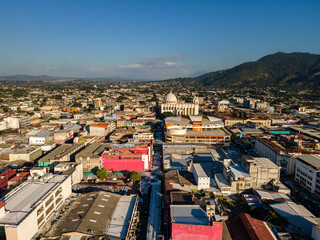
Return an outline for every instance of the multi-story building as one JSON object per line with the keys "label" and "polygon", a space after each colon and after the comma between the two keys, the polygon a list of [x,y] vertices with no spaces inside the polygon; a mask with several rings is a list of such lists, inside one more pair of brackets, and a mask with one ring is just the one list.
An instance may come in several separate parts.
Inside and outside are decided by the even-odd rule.
{"label": "multi-story building", "polygon": [[3,120],[7,122],[7,127],[10,128],[14,129],[25,128],[30,126],[30,117],[8,117]]}
{"label": "multi-story building", "polygon": [[104,152],[101,157],[102,161],[102,165],[105,169],[109,170],[120,171],[136,171],[141,172],[149,170],[150,166],[151,154],[151,150],[149,144],[143,144],[139,145],[131,144],[127,144],[123,145],[119,144],[120,145],[113,145],[109,150]]}
{"label": "multi-story building", "polygon": [[270,160],[266,158],[257,157],[253,157],[249,155],[243,155],[241,164],[245,171],[249,173],[252,178],[252,187],[260,187],[271,182],[274,184],[278,184],[280,181],[280,167],[275,164]]}
{"label": "multi-story building", "polygon": [[76,143],[74,144],[63,144],[53,150],[46,155],[39,159],[38,164],[39,167],[49,167],[49,165],[52,171],[54,167],[54,166],[58,164],[59,162],[63,162],[74,161],[74,157],[78,151],[82,149],[85,146],[84,143]]}
{"label": "multi-story building", "polygon": [[317,155],[304,154],[296,157],[295,179],[302,187],[306,188],[309,192],[313,193],[318,197],[320,197],[320,157]]}
{"label": "multi-story building", "polygon": [[267,158],[277,165],[280,166],[282,171],[289,175],[294,174],[294,159],[297,154],[290,150],[285,148],[276,142],[263,138],[256,137],[255,142],[254,151],[259,155]]}
{"label": "multi-story building", "polygon": [[109,132],[108,124],[93,124],[91,125],[90,126],[90,135],[93,136],[106,136]]}
{"label": "multi-story building", "polygon": [[83,172],[92,172],[92,171],[100,169],[102,165],[101,158],[102,153],[106,150],[108,149],[108,148],[107,144],[97,143],[92,143],[85,148],[77,154],[75,156],[75,161],[78,163],[82,163],[83,167]]}
{"label": "multi-story building", "polygon": [[165,138],[166,136],[166,142],[177,143],[198,143],[214,145],[218,144],[226,146],[230,145],[231,135],[224,127],[222,120],[218,118],[210,116],[206,117],[198,116],[191,116],[191,115],[187,118],[179,116],[175,117],[169,117],[165,119],[166,129]]}
{"label": "multi-story building", "polygon": [[193,165],[192,172],[197,185],[198,185],[198,190],[205,189],[211,188],[210,187],[210,179],[202,167],[201,164],[197,163],[196,163],[194,164]]}
{"label": "multi-story building", "polygon": [[16,161],[20,160],[27,161],[33,161],[40,157],[43,153],[40,147],[24,147],[26,148],[19,149],[9,154],[9,157],[10,161]]}
{"label": "multi-story building", "polygon": [[194,97],[193,102],[194,103],[190,103],[178,102],[178,101],[175,95],[171,92],[165,97],[165,102],[161,104],[161,113],[167,112],[171,112],[175,115],[198,115],[199,113],[199,101],[198,97]]}
{"label": "multi-story building", "polygon": [[6,236],[6,239],[15,240],[30,240],[37,233],[42,226],[50,220],[56,210],[60,208],[71,192],[71,177],[64,175],[57,175],[47,174],[43,176],[35,176],[31,179],[23,183],[3,197],[0,212],[0,226],[4,227]]}

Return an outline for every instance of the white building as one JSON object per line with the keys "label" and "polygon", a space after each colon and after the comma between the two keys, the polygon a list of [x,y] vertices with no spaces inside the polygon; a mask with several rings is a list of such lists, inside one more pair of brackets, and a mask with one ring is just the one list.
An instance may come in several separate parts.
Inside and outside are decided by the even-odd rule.
{"label": "white building", "polygon": [[39,133],[35,136],[33,136],[29,137],[29,144],[32,145],[44,145],[49,138],[50,140],[50,137],[54,135],[53,134],[52,132],[41,132]]}
{"label": "white building", "polygon": [[7,127],[10,128],[15,129],[24,128],[30,126],[30,117],[8,117],[3,120],[7,122]]}
{"label": "white building", "polygon": [[314,155],[304,154],[305,155],[301,155],[296,158],[295,179],[302,187],[306,188],[309,192],[313,193],[319,197],[320,197],[320,158],[318,155]]}
{"label": "white building", "polygon": [[161,106],[161,113],[167,112],[171,112],[175,115],[198,115],[199,113],[199,101],[198,97],[194,97],[193,102],[194,103],[178,103],[178,101],[175,95],[171,92],[166,96],[165,101],[165,103],[162,103]]}
{"label": "white building", "polygon": [[36,176],[15,188],[1,199],[5,204],[1,209],[0,214],[0,226],[5,228],[6,239],[15,240],[30,240],[48,220],[52,217],[56,210],[60,208],[65,200],[71,194],[71,177],[63,175],[57,175],[47,174],[42,177]]}
{"label": "white building", "polygon": [[205,189],[211,188],[210,187],[210,178],[205,172],[201,165],[202,164],[196,163],[194,164],[193,165],[193,170],[192,168],[193,175],[197,185],[198,185],[198,190]]}

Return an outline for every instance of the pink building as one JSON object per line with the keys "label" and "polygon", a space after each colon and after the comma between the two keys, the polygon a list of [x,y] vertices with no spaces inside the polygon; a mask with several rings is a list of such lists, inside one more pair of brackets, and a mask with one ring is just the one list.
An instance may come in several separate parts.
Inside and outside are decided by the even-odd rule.
{"label": "pink building", "polygon": [[179,240],[191,239],[204,240],[222,240],[222,234],[223,226],[222,222],[211,222],[205,211],[198,205],[171,205],[171,217],[172,221],[171,225],[172,231],[172,239]]}
{"label": "pink building", "polygon": [[150,147],[147,143],[142,145],[137,145],[133,147],[113,147],[108,151],[104,152],[102,155],[102,165],[106,170],[123,171],[134,171],[141,172],[149,170],[149,166],[151,154],[150,151]]}

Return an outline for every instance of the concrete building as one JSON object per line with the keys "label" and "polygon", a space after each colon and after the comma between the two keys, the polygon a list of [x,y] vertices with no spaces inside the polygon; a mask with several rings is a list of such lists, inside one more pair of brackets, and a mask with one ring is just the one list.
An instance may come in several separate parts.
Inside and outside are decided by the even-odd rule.
{"label": "concrete building", "polygon": [[262,157],[257,158],[247,155],[243,155],[241,164],[244,170],[248,172],[252,178],[252,187],[260,187],[270,182],[274,184],[276,184],[280,183],[280,167],[275,164],[270,160],[266,158],[260,158]]}
{"label": "concrete building", "polygon": [[91,125],[90,126],[90,135],[93,136],[106,136],[109,132],[108,124],[93,124]]}
{"label": "concrete building", "polygon": [[61,162],[54,167],[54,173],[64,175],[71,176],[71,185],[77,184],[77,183],[81,182],[81,181],[83,177],[83,172],[82,165],[81,163],[67,162]]}
{"label": "concrete building", "polygon": [[311,155],[306,154],[296,157],[295,179],[295,181],[299,183],[302,187],[306,188],[309,192],[313,193],[318,197],[320,198],[320,159],[319,155]]}
{"label": "concrete building", "polygon": [[75,161],[78,163],[82,163],[83,167],[83,172],[89,172],[96,171],[101,168],[102,164],[101,160],[101,156],[103,152],[109,149],[107,144],[97,143],[93,143],[89,145],[85,147],[85,148],[75,155]]}
{"label": "concrete building", "polygon": [[197,205],[171,205],[171,217],[172,221],[171,225],[172,231],[172,239],[179,240],[191,239],[214,240],[222,239],[223,223],[221,222],[211,222],[205,210],[201,206]]}
{"label": "concrete building", "polygon": [[80,195],[76,200],[76,202],[73,207],[73,210],[66,213],[55,227],[48,232],[46,236],[51,239],[89,239],[100,239],[101,236],[106,236],[111,239],[125,239],[127,235],[128,230],[131,226],[132,220],[137,213],[135,208],[137,201],[137,196],[124,196],[107,192],[99,191],[101,192],[93,192]]}
{"label": "concrete building", "polygon": [[209,116],[205,118],[201,116],[191,116],[191,115],[187,118],[179,116],[175,117],[169,117],[165,119],[166,129],[165,138],[166,142],[175,143],[200,143],[204,144],[217,145],[217,144],[226,146],[230,145],[231,135],[224,127],[223,123],[221,119],[215,117]]}
{"label": "concrete building", "polygon": [[35,177],[23,183],[3,197],[2,201],[6,204],[1,208],[0,215],[0,226],[4,227],[6,236],[7,239],[14,240],[28,240],[32,238],[47,221],[51,218],[55,211],[61,207],[64,201],[71,193],[71,178],[64,175],[55,175],[49,174],[42,177]]}
{"label": "concrete building", "polygon": [[197,185],[198,185],[198,190],[205,189],[211,188],[210,187],[210,179],[202,167],[201,164],[193,164],[193,167],[192,172]]}
{"label": "concrete building", "polygon": [[194,96],[193,103],[186,103],[178,102],[178,101],[175,95],[171,92],[165,97],[165,102],[161,104],[161,113],[167,112],[171,112],[175,115],[198,115],[199,113],[199,100],[196,96],[195,98]]}
{"label": "concrete building", "polygon": [[255,139],[255,143],[254,150],[257,154],[261,156],[269,159],[278,166],[280,166],[282,171],[289,175],[293,175],[294,173],[294,161],[296,153],[290,151],[279,144],[273,141],[268,140],[268,139],[256,137]]}
{"label": "concrete building", "polygon": [[51,140],[53,140],[53,133],[51,132],[42,132],[38,133],[38,134],[34,136],[30,136],[29,139],[29,144],[32,145],[43,145],[47,142]]}
{"label": "concrete building", "polygon": [[30,117],[8,117],[3,120],[7,122],[7,127],[10,128],[14,129],[25,128],[30,126]]}
{"label": "concrete building", "polygon": [[187,171],[192,162],[193,158],[192,155],[182,154],[169,153],[165,153],[163,156],[163,168],[167,170],[176,170]]}
{"label": "concrete building", "polygon": [[133,141],[138,141],[142,140],[140,141],[147,140],[152,141],[154,138],[154,136],[152,132],[151,131],[143,130],[140,130],[136,131],[133,135]]}
{"label": "concrete building", "polygon": [[9,154],[9,157],[10,161],[16,161],[20,160],[27,161],[33,161],[40,157],[43,153],[40,147],[24,147],[26,148],[19,149]]}
{"label": "concrete building", "polygon": [[56,148],[40,159],[39,158],[38,165],[40,167],[49,167],[50,165],[50,169],[53,170],[54,166],[58,164],[60,162],[66,162],[73,161],[74,159],[75,154],[84,147],[84,143],[77,143],[73,144],[63,144]]}
{"label": "concrete building", "polygon": [[151,151],[149,144],[142,144],[138,145],[134,144],[123,145],[119,144],[120,145],[113,145],[109,150],[104,152],[101,157],[102,161],[102,165],[105,169],[109,170],[120,171],[134,171],[141,172],[146,171],[150,169]]}

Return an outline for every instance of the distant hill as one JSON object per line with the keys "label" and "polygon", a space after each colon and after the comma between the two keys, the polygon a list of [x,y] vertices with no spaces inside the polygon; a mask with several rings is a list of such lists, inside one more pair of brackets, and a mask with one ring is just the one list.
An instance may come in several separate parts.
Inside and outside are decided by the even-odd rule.
{"label": "distant hill", "polygon": [[193,78],[183,78],[167,80],[165,81],[178,81],[182,84],[213,88],[233,88],[254,87],[261,88],[277,86],[285,88],[288,87],[292,87],[312,89],[320,89],[320,55],[305,53],[287,53],[279,52],[274,54],[268,55],[254,62],[246,62],[230,69],[212,72]]}
{"label": "distant hill", "polygon": [[48,82],[59,81],[63,81],[82,80],[86,81],[103,82],[111,82],[130,81],[137,81],[139,80],[130,79],[126,79],[118,77],[105,78],[99,77],[101,78],[80,78],[60,77],[55,77],[44,75],[37,76],[25,75],[13,75],[9,76],[0,76],[0,80],[17,81],[27,81],[31,82],[38,81],[44,81]]}

